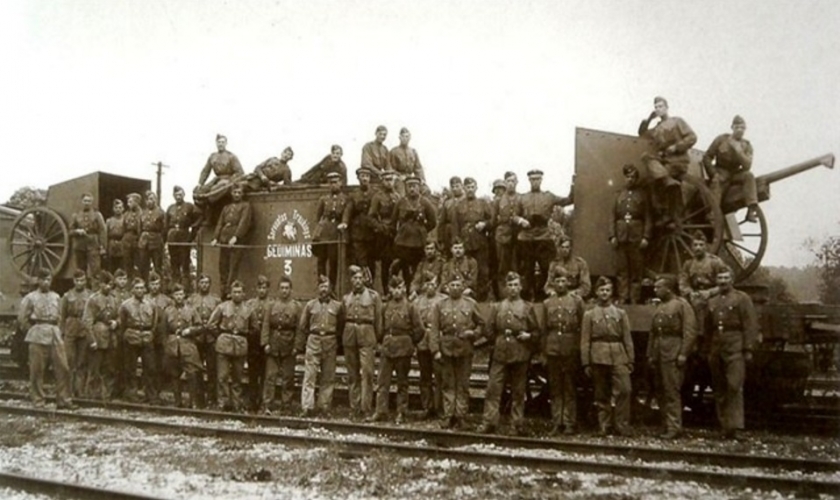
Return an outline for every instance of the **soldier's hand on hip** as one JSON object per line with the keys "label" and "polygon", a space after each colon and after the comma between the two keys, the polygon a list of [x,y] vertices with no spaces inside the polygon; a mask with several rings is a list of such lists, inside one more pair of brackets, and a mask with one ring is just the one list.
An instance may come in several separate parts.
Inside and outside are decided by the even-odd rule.
{"label": "soldier's hand on hip", "polygon": [[265,347],[264,345],[264,352],[267,354],[269,354],[271,350],[271,349],[270,345],[266,345]]}
{"label": "soldier's hand on hip", "polygon": [[641,249],[646,249],[649,243],[647,239],[646,238],[642,238],[640,242],[639,247]]}
{"label": "soldier's hand on hip", "polygon": [[676,362],[677,367],[681,368],[685,365],[687,360],[686,356],[680,355],[678,355]]}
{"label": "soldier's hand on hip", "polygon": [[346,230],[347,226],[347,224],[343,223],[341,223],[337,225],[337,229],[341,231],[342,231]]}
{"label": "soldier's hand on hip", "polygon": [[584,369],[584,373],[588,379],[592,377],[592,370],[590,366],[585,366]]}

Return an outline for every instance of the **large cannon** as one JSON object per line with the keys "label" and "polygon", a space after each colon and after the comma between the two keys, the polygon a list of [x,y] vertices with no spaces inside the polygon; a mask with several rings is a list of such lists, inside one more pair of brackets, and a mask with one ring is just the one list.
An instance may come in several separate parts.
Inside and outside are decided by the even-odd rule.
{"label": "large cannon", "polygon": [[[724,193],[723,202],[719,206],[708,187],[708,179],[702,167],[702,151],[691,150],[689,171],[683,182],[684,211],[676,224],[654,224],[653,237],[645,258],[648,275],[664,273],[678,273],[685,261],[691,258],[690,250],[692,235],[697,230],[702,231],[710,242],[710,250],[718,254],[736,270],[736,281],[743,281],[759,266],[767,246],[768,226],[764,213],[758,208],[758,222],[745,222],[746,207],[740,186],[734,184]],[[643,180],[649,177],[645,167],[640,160],[642,154],[650,150],[650,143],[644,138],[588,129],[578,128],[576,132],[575,188],[575,215],[573,224],[576,252],[588,259],[592,274],[615,276],[613,252],[608,242],[609,227],[612,223],[612,209],[617,190],[624,184],[620,168],[626,163],[633,163],[639,167]],[[833,168],[834,154],[828,154],[756,177],[759,201],[769,200],[771,184],[821,165]]]}

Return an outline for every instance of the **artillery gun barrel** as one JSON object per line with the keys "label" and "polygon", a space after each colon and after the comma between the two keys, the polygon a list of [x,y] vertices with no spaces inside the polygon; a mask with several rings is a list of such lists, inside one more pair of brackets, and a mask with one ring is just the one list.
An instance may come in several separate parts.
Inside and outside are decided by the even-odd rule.
{"label": "artillery gun barrel", "polygon": [[835,156],[831,152],[824,155],[789,166],[761,176],[756,176],[756,182],[758,193],[758,197],[760,201],[767,201],[770,197],[770,184],[801,173],[805,171],[821,165],[831,169],[834,167]]}

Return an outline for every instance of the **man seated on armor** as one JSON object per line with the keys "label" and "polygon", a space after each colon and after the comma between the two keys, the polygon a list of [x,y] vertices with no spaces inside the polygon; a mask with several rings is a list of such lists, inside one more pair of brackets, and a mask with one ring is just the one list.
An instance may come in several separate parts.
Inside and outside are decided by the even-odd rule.
{"label": "man seated on armor", "polygon": [[[235,178],[243,175],[244,171],[236,155],[226,150],[227,138],[223,135],[217,133],[216,140],[217,151],[211,154],[201,172],[198,183],[193,192],[193,198],[196,204],[200,206],[212,205],[219,201],[227,195]],[[215,174],[215,178],[208,182],[211,171]]]}
{"label": "man seated on armor", "polygon": [[750,142],[744,138],[746,127],[745,120],[737,114],[731,124],[732,134],[727,133],[717,136],[707,150],[703,158],[703,165],[711,180],[711,190],[718,203],[722,204],[722,197],[731,184],[740,184],[748,210],[746,220],[750,222],[758,221],[757,210],[758,200],[756,183],[754,175],[750,171],[753,159],[753,149]]}
{"label": "man seated on armor", "polygon": [[291,147],[286,147],[282,152],[280,158],[272,157],[259,164],[252,173],[245,175],[240,182],[246,192],[271,191],[277,191],[281,186],[290,186],[292,183],[292,172],[288,164],[294,157],[294,153]]}
{"label": "man seated on armor", "polygon": [[312,185],[323,185],[329,182],[328,176],[332,173],[338,173],[341,178],[341,186],[347,186],[347,171],[346,166],[342,160],[343,150],[340,145],[332,145],[330,154],[326,156],[317,164],[301,176],[299,182]]}
{"label": "man seated on armor", "polygon": [[[690,161],[688,151],[697,142],[697,136],[688,124],[681,118],[668,115],[668,101],[662,97],[654,97],[654,108],[649,117],[641,122],[638,131],[639,136],[649,138],[652,142],[654,153],[644,153],[641,158],[653,180],[656,193],[670,222],[675,221],[682,212],[683,206],[681,185],[680,181],[687,172]],[[650,130],[650,124],[657,117],[661,120]]]}
{"label": "man seated on armor", "polygon": [[567,276],[568,282],[568,292],[585,299],[589,294],[591,290],[591,281],[590,274],[587,262],[582,258],[571,253],[572,241],[570,237],[564,235],[558,239],[556,257],[549,265],[546,282],[544,290],[547,295],[552,295],[554,292],[554,277],[561,272]]}

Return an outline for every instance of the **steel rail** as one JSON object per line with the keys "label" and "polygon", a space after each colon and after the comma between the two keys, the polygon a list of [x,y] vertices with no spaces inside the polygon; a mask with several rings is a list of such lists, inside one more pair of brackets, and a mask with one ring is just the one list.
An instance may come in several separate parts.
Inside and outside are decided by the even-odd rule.
{"label": "steel rail", "polygon": [[0,471],[0,485],[16,490],[31,493],[38,493],[60,498],[77,498],[83,500],[162,500],[163,497],[158,497],[112,489],[107,489],[83,485],[75,483],[54,480]]}
{"label": "steel rail", "polygon": [[372,452],[385,452],[407,457],[458,461],[489,465],[501,465],[529,468],[551,473],[572,471],[588,473],[613,474],[659,480],[697,482],[720,487],[736,487],[793,492],[800,494],[840,494],[840,482],[794,477],[685,469],[675,465],[612,463],[600,462],[595,459],[540,457],[518,454],[510,450],[495,452],[468,450],[375,441],[337,440],[333,437],[295,436],[245,430],[227,429],[201,425],[186,425],[167,422],[110,416],[90,415],[70,411],[13,407],[0,405],[0,412],[9,414],[68,419],[108,425],[124,425],[154,431],[178,433],[184,435],[211,437],[264,443],[268,442],[289,446],[333,448],[347,457],[363,457]]}

